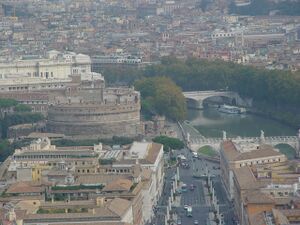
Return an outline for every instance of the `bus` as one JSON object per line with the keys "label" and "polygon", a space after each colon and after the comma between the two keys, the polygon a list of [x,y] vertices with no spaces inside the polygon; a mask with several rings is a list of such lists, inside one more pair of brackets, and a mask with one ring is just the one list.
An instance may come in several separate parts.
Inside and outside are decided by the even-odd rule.
{"label": "bus", "polygon": [[192,206],[188,206],[187,209],[186,214],[187,212],[187,217],[192,217]]}

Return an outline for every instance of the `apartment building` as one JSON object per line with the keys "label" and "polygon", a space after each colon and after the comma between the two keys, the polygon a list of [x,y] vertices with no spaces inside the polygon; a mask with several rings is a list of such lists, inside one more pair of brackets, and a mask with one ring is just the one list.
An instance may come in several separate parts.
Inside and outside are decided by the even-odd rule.
{"label": "apartment building", "polygon": [[[119,224],[142,225],[147,223],[153,215],[153,209],[162,191],[164,177],[163,166],[163,146],[160,144],[144,142],[135,142],[129,147],[113,149],[100,143],[93,146],[82,146],[60,147],[53,145],[47,137],[34,141],[28,146],[16,150],[9,163],[5,176],[7,185],[0,199],[1,203],[9,206],[0,210],[0,216],[5,220],[12,219],[20,224],[78,224]],[[114,159],[108,164],[101,164],[109,159]]]}
{"label": "apartment building", "polygon": [[228,140],[221,143],[220,160],[220,164],[222,181],[229,197],[231,200],[233,197],[233,169],[240,168],[248,166],[257,165],[271,164],[275,164],[279,162],[283,162],[287,160],[286,156],[278,151],[277,151],[271,146],[262,144],[264,145],[255,146],[257,145],[249,146],[244,146],[238,143],[234,143],[232,140]]}
{"label": "apartment building", "polygon": [[222,181],[229,196],[232,199],[240,224],[244,225],[271,224],[278,225],[298,223],[300,218],[297,216],[300,206],[300,186],[299,161],[288,161],[286,157],[272,147],[264,144],[254,147],[246,148],[239,144],[229,140],[222,143],[221,156],[220,160]]}

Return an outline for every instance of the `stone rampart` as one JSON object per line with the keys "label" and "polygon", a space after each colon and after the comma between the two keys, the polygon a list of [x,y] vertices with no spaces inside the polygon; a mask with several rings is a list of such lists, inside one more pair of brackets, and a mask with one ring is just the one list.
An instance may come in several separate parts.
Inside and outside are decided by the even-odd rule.
{"label": "stone rampart", "polygon": [[61,133],[72,136],[77,135],[91,135],[103,138],[109,138],[113,136],[124,136],[131,137],[136,136],[141,133],[140,124],[140,104],[138,102],[134,104],[101,104],[97,105],[93,104],[65,104],[50,106],[48,113],[48,119],[47,128],[49,132]]}

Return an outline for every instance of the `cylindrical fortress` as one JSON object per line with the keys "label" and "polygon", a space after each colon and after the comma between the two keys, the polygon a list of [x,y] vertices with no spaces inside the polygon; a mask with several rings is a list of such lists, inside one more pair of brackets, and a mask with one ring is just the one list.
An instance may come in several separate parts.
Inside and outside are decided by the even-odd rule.
{"label": "cylindrical fortress", "polygon": [[56,133],[63,133],[66,135],[91,135],[103,138],[108,138],[114,136],[137,136],[140,132],[140,106],[135,104],[127,105],[96,105],[62,104],[60,105],[50,106],[48,113],[48,131]]}
{"label": "cylindrical fortress", "polygon": [[93,96],[99,96],[99,89],[85,89],[88,91],[81,90],[81,95],[71,96],[67,96],[63,98],[59,98],[56,104],[49,106],[47,128],[48,132],[61,133],[70,136],[74,136],[106,138],[110,138],[113,136],[120,136],[133,137],[139,135],[141,132],[140,117],[140,94],[133,89],[129,88],[103,88],[103,99],[95,98]]}

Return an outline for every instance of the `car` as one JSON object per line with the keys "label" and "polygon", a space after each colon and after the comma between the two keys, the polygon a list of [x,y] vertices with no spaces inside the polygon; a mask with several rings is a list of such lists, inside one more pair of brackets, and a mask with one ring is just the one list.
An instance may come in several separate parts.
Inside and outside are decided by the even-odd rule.
{"label": "car", "polygon": [[183,192],[187,192],[188,188],[188,185],[183,183],[181,187],[181,191]]}
{"label": "car", "polygon": [[191,157],[195,158],[198,158],[199,157],[197,152],[193,152],[192,154],[194,155]]}
{"label": "car", "polygon": [[191,166],[187,163],[181,163],[182,167],[186,169],[189,169],[190,167]]}
{"label": "car", "polygon": [[177,219],[177,225],[181,225],[182,224],[181,219]]}
{"label": "car", "polygon": [[194,220],[194,225],[198,225],[199,223],[199,221],[198,220]]}
{"label": "car", "polygon": [[176,190],[176,194],[182,194],[182,190],[181,189],[177,189],[179,190]]}
{"label": "car", "polygon": [[193,191],[194,191],[195,187],[195,185],[193,184],[190,185],[190,190]]}
{"label": "car", "polygon": [[184,205],[184,208],[186,211],[189,206],[188,205]]}

